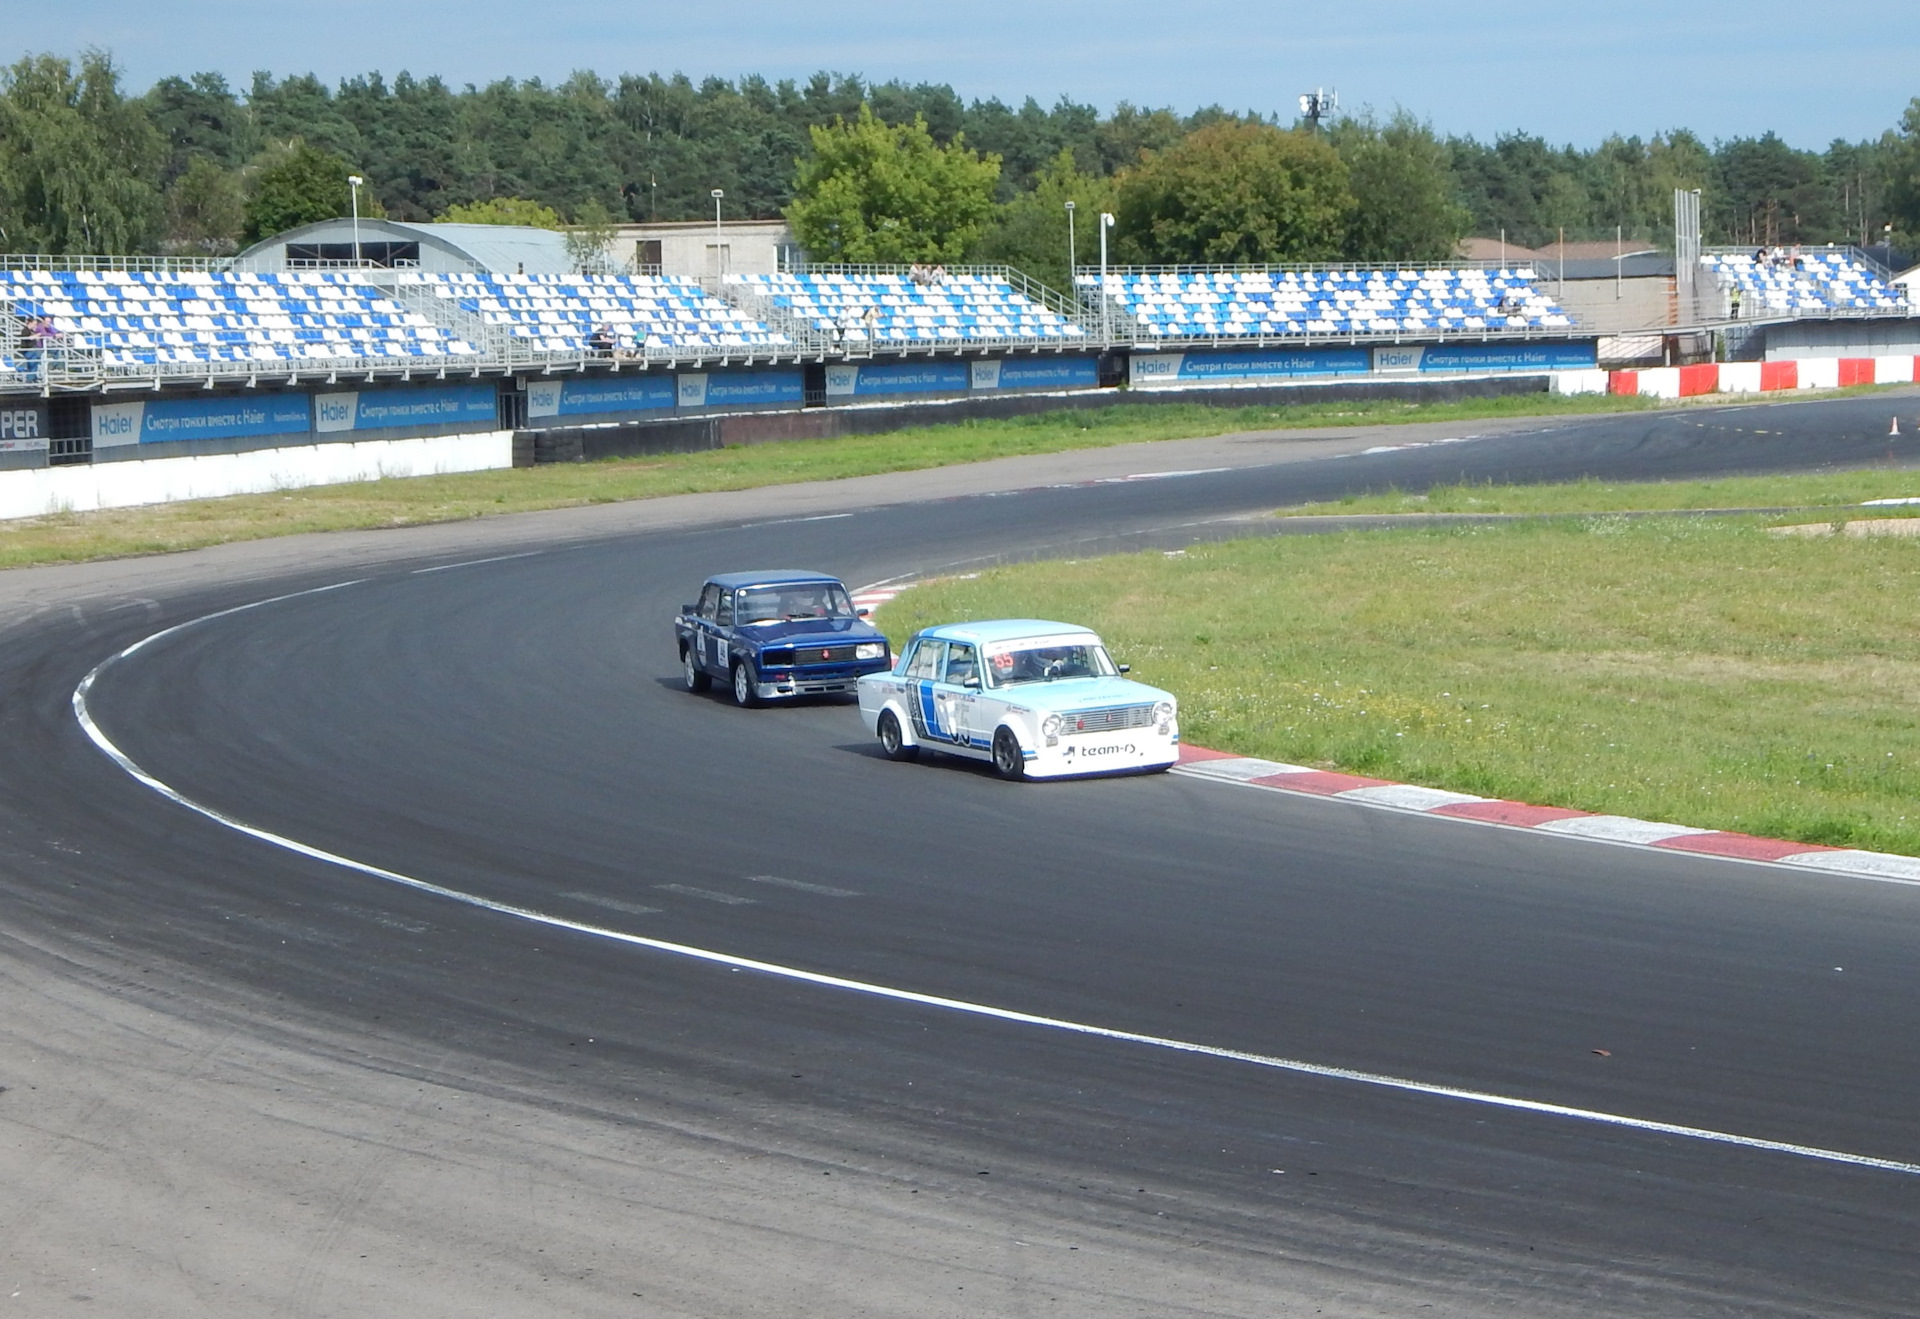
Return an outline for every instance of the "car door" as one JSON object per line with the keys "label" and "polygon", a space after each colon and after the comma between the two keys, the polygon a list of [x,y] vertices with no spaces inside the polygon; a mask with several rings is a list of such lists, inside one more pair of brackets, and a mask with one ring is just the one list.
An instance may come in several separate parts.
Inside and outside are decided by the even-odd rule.
{"label": "car door", "polygon": [[935,685],[935,704],[942,721],[949,730],[949,739],[957,745],[977,750],[990,745],[991,727],[984,736],[976,730],[982,696],[979,651],[972,643],[949,642],[941,681]]}
{"label": "car door", "polygon": [[717,587],[718,592],[714,616],[710,625],[709,668],[721,677],[730,677],[731,639],[734,622],[735,592]]}
{"label": "car door", "polygon": [[714,625],[723,591],[719,585],[709,582],[704,587],[696,609],[690,641],[694,651],[696,665],[707,672],[724,671],[724,663],[715,663],[716,635]]}
{"label": "car door", "polygon": [[907,681],[907,698],[916,740],[936,744],[951,744],[954,740],[951,723],[946,721],[946,708],[939,698],[942,690],[947,643],[939,639],[923,638],[916,645],[905,666],[904,675]]}

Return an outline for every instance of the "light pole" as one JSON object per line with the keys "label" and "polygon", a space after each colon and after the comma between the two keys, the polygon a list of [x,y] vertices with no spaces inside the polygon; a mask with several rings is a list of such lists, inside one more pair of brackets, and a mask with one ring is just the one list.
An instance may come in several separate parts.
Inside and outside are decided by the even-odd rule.
{"label": "light pole", "polygon": [[350,175],[347,180],[350,186],[352,222],[354,263],[356,267],[361,263],[361,247],[358,216],[357,197],[358,190],[364,181],[360,175]]}
{"label": "light pole", "polygon": [[1069,286],[1073,285],[1076,262],[1075,223],[1075,201],[1068,200],[1063,204],[1067,217],[1069,232],[1069,266],[1068,270]]}
{"label": "light pole", "polygon": [[1103,339],[1110,342],[1111,336],[1110,316],[1106,285],[1108,261],[1108,230],[1115,225],[1115,217],[1110,213],[1102,212],[1099,219],[1101,275],[1099,289],[1099,298],[1102,315]]}

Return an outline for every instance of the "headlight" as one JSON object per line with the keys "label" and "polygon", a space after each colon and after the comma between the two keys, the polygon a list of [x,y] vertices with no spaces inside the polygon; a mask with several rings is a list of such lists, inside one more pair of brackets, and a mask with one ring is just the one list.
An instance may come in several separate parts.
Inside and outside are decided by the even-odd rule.
{"label": "headlight", "polygon": [[859,660],[866,660],[883,658],[886,651],[885,643],[875,642],[859,644],[856,648],[855,657]]}
{"label": "headlight", "polygon": [[1051,738],[1058,735],[1062,726],[1062,721],[1059,715],[1049,715],[1042,721],[1041,728],[1043,736]]}
{"label": "headlight", "polygon": [[1157,722],[1165,723],[1171,719],[1174,713],[1173,703],[1164,701],[1157,704],[1154,711],[1155,717]]}

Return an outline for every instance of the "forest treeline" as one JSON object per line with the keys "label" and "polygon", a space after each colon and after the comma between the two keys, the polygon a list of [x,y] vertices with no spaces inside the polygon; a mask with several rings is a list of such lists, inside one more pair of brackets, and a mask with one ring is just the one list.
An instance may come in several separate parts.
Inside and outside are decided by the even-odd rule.
{"label": "forest treeline", "polygon": [[1064,268],[1064,201],[1078,199],[1083,261],[1097,242],[1092,216],[1109,208],[1121,218],[1113,239],[1128,259],[1414,259],[1446,254],[1463,234],[1504,235],[1518,245],[1625,235],[1640,242],[1670,242],[1673,189],[1700,188],[1708,243],[1880,242],[1890,223],[1897,240],[1920,234],[1920,98],[1877,138],[1800,151],[1770,133],[1709,143],[1683,130],[1576,149],[1519,132],[1488,141],[1439,134],[1410,114],[1348,116],[1320,129],[1210,107],[1186,114],[1163,108],[961,99],[953,89],[819,73],[803,82],[579,73],[556,85],[533,79],[454,88],[436,77],[364,75],[330,87],[313,77],[257,75],[241,89],[212,73],[167,77],[135,96],[105,52],[29,56],[0,71],[0,248],[13,251],[219,253],[345,201],[345,174],[362,176],[361,212],[425,221],[508,198],[561,224],[710,218],[716,187],[731,218],[789,215],[835,139],[816,130],[869,122],[983,166],[957,185],[985,193],[979,214],[958,234],[968,256]]}

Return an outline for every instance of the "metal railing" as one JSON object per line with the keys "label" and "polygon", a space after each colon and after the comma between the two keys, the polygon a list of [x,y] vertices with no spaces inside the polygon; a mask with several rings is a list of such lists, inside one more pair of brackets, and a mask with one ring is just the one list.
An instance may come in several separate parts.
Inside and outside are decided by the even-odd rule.
{"label": "metal railing", "polygon": [[[1265,274],[1269,275],[1369,273],[1396,274],[1434,274],[1469,270],[1490,271],[1533,269],[1539,279],[1541,265],[1531,258],[1515,260],[1450,258],[1443,260],[1378,262],[1305,262],[1142,264],[1125,265],[1109,263],[1104,272],[1109,275]],[[1091,277],[1096,281],[1102,272],[1100,265],[1081,263],[1074,268],[1074,278]]]}

